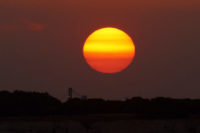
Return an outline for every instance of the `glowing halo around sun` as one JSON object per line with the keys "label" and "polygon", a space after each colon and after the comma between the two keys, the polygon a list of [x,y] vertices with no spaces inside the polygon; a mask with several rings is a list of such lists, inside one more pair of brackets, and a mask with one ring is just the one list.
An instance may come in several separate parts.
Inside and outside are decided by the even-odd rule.
{"label": "glowing halo around sun", "polygon": [[104,73],[115,73],[120,72],[126,68],[130,65],[135,55],[135,46],[130,36],[123,31],[119,29],[110,27],[105,27],[107,28],[102,28],[95,31],[91,34],[89,36],[86,40],[83,47],[83,54],[86,61],[90,67],[99,72]]}

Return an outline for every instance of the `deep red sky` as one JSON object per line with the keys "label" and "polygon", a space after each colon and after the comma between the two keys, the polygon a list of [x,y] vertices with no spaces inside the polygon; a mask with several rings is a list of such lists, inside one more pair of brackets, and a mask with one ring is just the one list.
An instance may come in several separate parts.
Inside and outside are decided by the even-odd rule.
{"label": "deep red sky", "polygon": [[[164,96],[181,98],[183,97],[200,98],[200,84],[199,80],[200,68],[200,6],[200,2],[197,0],[184,1],[180,0],[154,0],[150,1],[142,0],[129,0],[125,1],[119,0],[103,0],[99,1],[89,0],[37,0],[1,0],[0,3],[0,84],[0,90],[13,90],[17,89],[31,91],[46,91],[53,95],[65,101],[66,95],[66,88],[72,87],[82,94],[88,95],[88,97],[95,97],[121,99],[134,96],[149,97]],[[121,73],[110,75],[101,74],[91,69],[84,60],[82,53],[82,47],[87,36],[94,30],[108,26],[112,26],[123,29],[133,38],[136,46],[136,55],[133,64],[127,69]]]}

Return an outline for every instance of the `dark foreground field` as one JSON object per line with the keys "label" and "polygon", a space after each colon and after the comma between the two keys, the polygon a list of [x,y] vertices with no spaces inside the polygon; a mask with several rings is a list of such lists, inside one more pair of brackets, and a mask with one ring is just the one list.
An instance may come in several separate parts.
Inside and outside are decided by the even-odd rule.
{"label": "dark foreground field", "polygon": [[117,114],[113,115],[109,115],[98,115],[76,116],[69,116],[71,117],[64,116],[32,117],[17,117],[1,118],[0,123],[0,133],[200,133],[200,119],[195,118],[185,119],[135,119],[135,116],[127,114]]}

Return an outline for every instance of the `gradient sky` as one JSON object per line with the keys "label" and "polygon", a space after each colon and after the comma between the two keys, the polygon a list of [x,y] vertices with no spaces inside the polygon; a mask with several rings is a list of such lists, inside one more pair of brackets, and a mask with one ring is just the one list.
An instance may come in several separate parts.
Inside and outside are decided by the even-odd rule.
{"label": "gradient sky", "polygon": [[[124,0],[101,0],[97,1],[91,0],[0,0],[0,7],[0,90],[18,90],[49,92],[52,95],[65,101],[67,93],[66,88],[71,87],[81,94],[93,98],[122,99],[134,96],[149,97],[163,96],[167,97],[186,98],[200,98],[200,36],[200,0],[194,0],[187,1],[177,0]],[[136,54],[133,63],[125,70],[117,74],[102,74],[95,71],[90,68],[85,61],[82,54],[82,48],[85,40],[91,32],[99,28],[108,26],[117,27],[127,32],[133,38],[136,48]]]}

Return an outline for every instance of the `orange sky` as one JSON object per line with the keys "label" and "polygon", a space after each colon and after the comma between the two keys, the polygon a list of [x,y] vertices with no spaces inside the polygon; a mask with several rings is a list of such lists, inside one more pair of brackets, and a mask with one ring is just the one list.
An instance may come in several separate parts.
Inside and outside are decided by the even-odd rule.
{"label": "orange sky", "polygon": [[[0,78],[1,83],[0,89],[13,90],[18,89],[36,91],[46,91],[55,96],[63,100],[65,99],[66,88],[71,87],[76,88],[79,92],[92,97],[114,98],[115,99],[134,96],[151,97],[159,96],[180,97],[199,97],[200,92],[199,77],[198,73],[200,67],[199,60],[200,38],[199,40],[200,22],[200,0],[183,1],[179,0],[124,0],[101,0],[97,1],[91,0],[27,0],[0,0],[0,59],[1,63],[0,70],[1,75]],[[121,73],[110,76],[100,74],[90,69],[84,60],[82,53],[82,48],[85,40],[92,31],[107,26],[117,27],[127,32],[133,38],[137,51],[133,64]]]}
{"label": "orange sky", "polygon": [[142,0],[128,0],[124,1],[118,0],[103,0],[99,1],[89,0],[63,0],[42,0],[38,1],[32,0],[26,1],[28,0],[1,0],[0,2],[2,6],[9,6],[9,5],[13,7],[21,7],[25,9],[35,8],[37,10],[36,8],[43,8],[45,11],[45,8],[54,9],[65,8],[65,10],[77,10],[75,11],[82,10],[96,10],[105,9],[118,10],[119,12],[119,8],[123,13],[123,10],[129,10],[126,8],[131,8],[129,9],[135,8],[140,10],[146,8],[150,9],[161,8],[191,8],[193,9],[194,7],[198,8],[200,4],[200,0],[181,1],[183,0],[148,0],[150,1]]}

